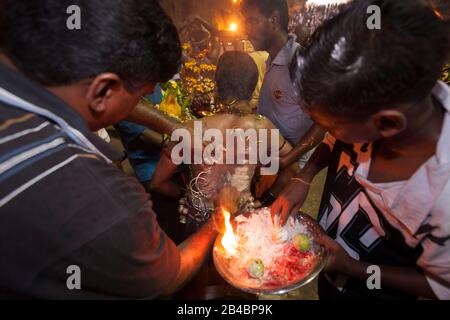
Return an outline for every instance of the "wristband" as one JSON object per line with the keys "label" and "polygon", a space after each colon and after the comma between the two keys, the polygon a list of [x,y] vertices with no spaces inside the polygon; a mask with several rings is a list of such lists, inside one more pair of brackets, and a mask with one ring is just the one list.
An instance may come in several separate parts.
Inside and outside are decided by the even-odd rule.
{"label": "wristband", "polygon": [[311,183],[309,183],[305,181],[300,178],[296,177],[291,178],[292,181],[301,182],[303,184],[308,185],[306,186],[311,186]]}
{"label": "wristband", "polygon": [[270,191],[266,191],[260,198],[259,200],[261,203],[263,207],[267,207],[273,204],[277,198],[277,197],[273,195]]}

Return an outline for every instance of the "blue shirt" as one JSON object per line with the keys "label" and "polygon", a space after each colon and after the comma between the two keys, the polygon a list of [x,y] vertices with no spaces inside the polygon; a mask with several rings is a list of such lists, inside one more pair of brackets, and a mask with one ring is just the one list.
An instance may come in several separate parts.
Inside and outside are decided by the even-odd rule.
{"label": "blue shirt", "polygon": [[309,115],[302,111],[298,103],[298,98],[291,79],[289,69],[292,60],[296,51],[301,46],[295,42],[295,36],[290,36],[286,45],[279,53],[273,61],[267,60],[267,70],[259,96],[258,113],[266,117],[272,121],[276,127],[278,127],[282,135],[293,145],[297,145],[299,141],[312,126],[314,122],[310,119]]}
{"label": "blue shirt", "polygon": [[[128,156],[129,161],[135,172],[136,176],[140,182],[146,182],[150,181],[152,177],[160,158],[160,148],[155,148],[151,149],[144,143],[140,141],[139,137],[144,131],[146,127],[126,121],[122,121],[115,125],[115,128],[121,139]],[[145,97],[154,104],[159,104],[162,100],[162,91],[159,84],[155,87],[154,93]]]}
{"label": "blue shirt", "polygon": [[148,99],[154,104],[159,104],[161,103],[163,99],[163,95],[162,90],[159,83],[155,86],[153,93],[144,97]]}

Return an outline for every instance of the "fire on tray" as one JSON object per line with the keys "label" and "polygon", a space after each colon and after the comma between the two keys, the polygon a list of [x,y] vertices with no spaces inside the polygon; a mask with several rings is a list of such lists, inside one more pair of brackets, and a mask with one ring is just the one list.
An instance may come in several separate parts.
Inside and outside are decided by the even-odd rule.
{"label": "fire on tray", "polygon": [[300,214],[296,217],[292,217],[283,228],[279,227],[277,222],[273,223],[270,213],[270,209],[264,208],[239,216],[232,220],[228,211],[222,208],[222,212],[225,223],[225,231],[216,241],[214,249],[214,262],[218,271],[227,282],[241,290],[258,294],[282,294],[300,287],[314,279],[324,266],[326,258],[326,250],[315,242],[320,231],[315,221],[307,215]]}

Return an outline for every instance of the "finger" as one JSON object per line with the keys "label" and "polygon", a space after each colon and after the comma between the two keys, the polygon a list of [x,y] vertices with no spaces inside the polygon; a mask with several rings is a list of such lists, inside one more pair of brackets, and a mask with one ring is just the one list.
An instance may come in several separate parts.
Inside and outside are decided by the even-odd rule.
{"label": "finger", "polygon": [[317,243],[323,246],[327,247],[331,247],[335,242],[334,240],[325,233],[323,233],[318,237],[317,242]]}
{"label": "finger", "polygon": [[298,214],[300,209],[302,205],[300,204],[298,204],[290,210],[289,214],[286,218],[285,217],[286,221],[283,221],[283,226],[286,223],[289,217],[290,216],[294,216]]}
{"label": "finger", "polygon": [[290,213],[290,209],[288,205],[284,205],[282,208],[279,221],[280,226],[284,226],[285,225]]}
{"label": "finger", "polygon": [[272,205],[271,208],[271,213],[272,223],[276,222],[275,221],[275,217],[279,214],[281,205],[281,201],[277,199]]}
{"label": "finger", "polygon": [[280,219],[280,225],[283,226],[286,224],[290,216],[298,213],[299,208],[300,210],[301,205],[298,205],[291,209],[290,210],[287,206],[286,209],[287,210],[283,211],[283,212]]}

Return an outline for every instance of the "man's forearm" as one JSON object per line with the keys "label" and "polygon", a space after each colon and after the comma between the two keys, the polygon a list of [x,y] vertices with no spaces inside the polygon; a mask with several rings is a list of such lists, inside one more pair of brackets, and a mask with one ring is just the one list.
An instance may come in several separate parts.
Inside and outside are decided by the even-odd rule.
{"label": "man's forearm", "polygon": [[277,197],[290,181],[292,177],[296,176],[297,175],[299,170],[298,165],[292,165],[288,168],[286,168],[281,171],[280,172],[277,177],[274,183],[270,188],[269,191],[272,196]]}
{"label": "man's forearm", "polygon": [[[419,297],[434,299],[436,299],[436,296],[428,283],[425,276],[414,268],[387,266],[379,266],[381,270],[381,287],[387,287],[393,289]],[[346,276],[356,278],[362,281],[366,281],[370,275],[367,270],[371,264],[364,262],[352,259],[344,272]]]}
{"label": "man's forearm", "polygon": [[180,253],[181,260],[180,264],[180,268],[176,279],[170,286],[164,295],[169,295],[181,289],[198,271],[204,263],[213,246],[215,240],[218,234],[215,228],[212,219],[201,228],[201,229],[178,246]]}
{"label": "man's forearm", "polygon": [[305,166],[296,177],[300,178],[306,182],[310,183],[318,173],[328,166],[330,160],[331,152],[330,147],[322,142],[317,148]]}
{"label": "man's forearm", "polygon": [[176,184],[170,180],[167,180],[159,184],[157,184],[151,183],[151,187],[152,191],[154,191],[166,196],[174,198],[179,198],[182,194],[182,189]]}
{"label": "man's forearm", "polygon": [[155,131],[148,129],[146,129],[139,137],[140,140],[150,147],[150,148],[155,147],[161,148],[162,145],[164,141],[163,136],[163,135]]}
{"label": "man's forearm", "polygon": [[301,139],[298,144],[293,148],[285,158],[283,162],[283,167],[286,167],[296,162],[305,154],[314,148],[323,141],[324,136],[326,132],[317,125],[313,125]]}
{"label": "man's forearm", "polygon": [[134,123],[142,125],[152,130],[162,134],[172,134],[173,131],[183,126],[182,124],[174,119],[169,117],[159,110],[142,100],[135,108],[128,117],[127,120]]}

